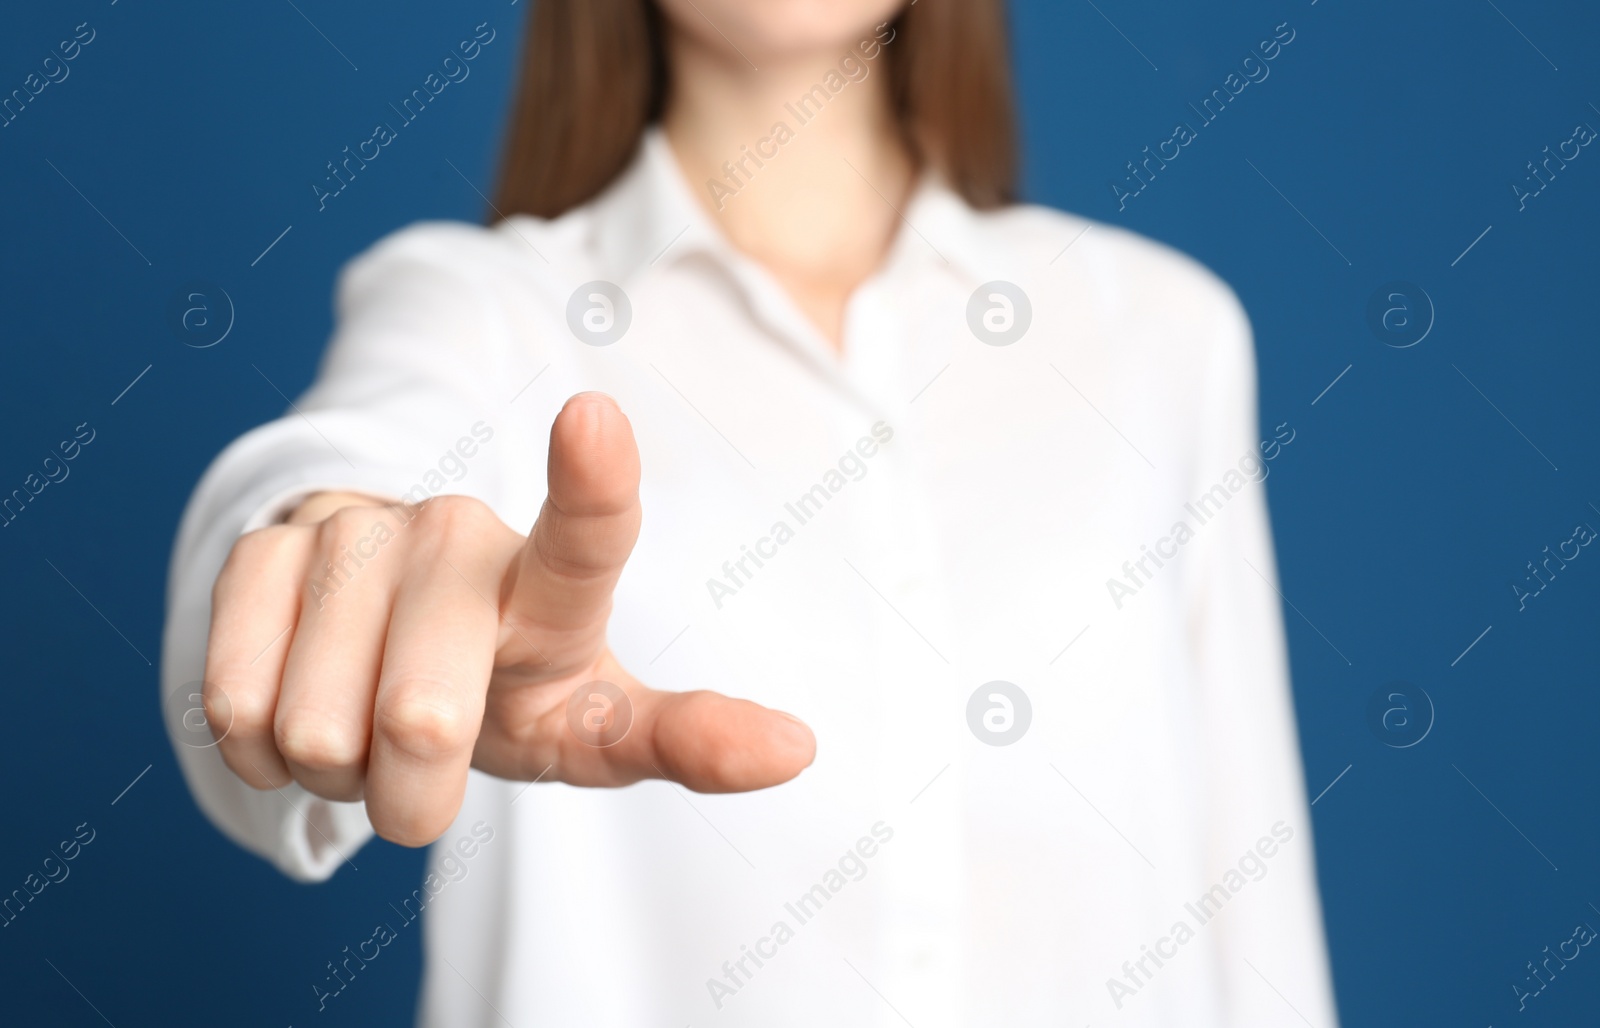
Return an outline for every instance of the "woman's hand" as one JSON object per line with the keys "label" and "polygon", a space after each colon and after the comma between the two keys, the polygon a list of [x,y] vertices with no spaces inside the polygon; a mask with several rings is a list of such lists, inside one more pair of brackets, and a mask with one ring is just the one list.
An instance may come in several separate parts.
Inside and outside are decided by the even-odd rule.
{"label": "woman's hand", "polygon": [[463,799],[469,765],[503,778],[613,787],[662,776],[703,792],[749,791],[788,781],[812,762],[816,743],[807,726],[788,715],[711,692],[667,693],[648,689],[619,665],[604,642],[613,589],[636,540],[640,521],[638,453],[629,422],[609,397],[589,392],[571,397],[552,427],[549,456],[549,495],[530,536],[521,536],[474,499],[443,495],[414,508],[347,494],[320,494],[307,500],[288,521],[240,537],[215,583],[203,698],[224,761],[247,783],[262,790],[297,781],[314,794],[335,800],[363,800],[377,834],[405,846],[429,844],[449,827]]}

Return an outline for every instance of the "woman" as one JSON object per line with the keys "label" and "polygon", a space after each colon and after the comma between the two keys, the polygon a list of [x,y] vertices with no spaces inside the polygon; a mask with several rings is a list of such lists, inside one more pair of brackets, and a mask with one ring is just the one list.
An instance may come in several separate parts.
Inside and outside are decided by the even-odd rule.
{"label": "woman", "polygon": [[328,878],[372,835],[433,850],[430,875],[314,988],[322,1010],[426,907],[425,1024],[1218,1025],[1334,1024],[1262,492],[1249,324],[1230,290],[1190,260],[1127,233],[1011,201],[1014,157],[999,1],[538,0],[494,227],[420,224],[381,242],[341,276],[338,327],[317,382],[289,416],[248,434],[220,456],[191,502],[175,553],[165,669],[168,690],[202,678],[208,736],[172,729],[198,802],[226,833],[298,879]]}

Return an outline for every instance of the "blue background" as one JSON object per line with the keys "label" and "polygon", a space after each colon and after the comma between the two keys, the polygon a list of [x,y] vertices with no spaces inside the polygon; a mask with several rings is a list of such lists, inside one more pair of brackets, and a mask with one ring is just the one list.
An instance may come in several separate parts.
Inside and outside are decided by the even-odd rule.
{"label": "blue background", "polygon": [[[1582,920],[1600,926],[1600,830],[1596,827],[1600,558],[1585,551],[1521,611],[1509,585],[1583,521],[1599,528],[1593,237],[1600,220],[1600,154],[1585,150],[1521,211],[1510,184],[1582,122],[1600,127],[1599,9],[1570,1],[1269,0],[1163,4],[1113,0],[1028,0],[1012,8],[1025,135],[1027,197],[1142,231],[1198,256],[1237,288],[1258,330],[1262,422],[1298,432],[1269,479],[1307,775],[1313,811],[1339,1005],[1347,1025],[1596,1023],[1600,956],[1580,956],[1519,1015],[1511,984]],[[222,839],[189,800],[161,725],[155,677],[168,551],[184,501],[208,461],[235,435],[280,413],[285,402],[250,365],[292,396],[307,385],[329,330],[332,277],[343,261],[385,233],[419,218],[479,219],[490,184],[527,2],[155,4],[142,0],[9,5],[0,16],[0,91],[15,88],[83,21],[97,37],[0,137],[0,439],[0,493],[19,486],[57,442],[88,421],[96,439],[0,536],[5,682],[0,893],[9,893],[84,821],[96,839],[0,936],[0,1022],[27,1024],[235,1024],[400,1024],[411,1018],[420,964],[419,933],[409,932],[324,1014],[311,998],[325,961],[369,934],[374,911],[416,886],[422,856],[378,842],[327,886],[297,887]],[[322,212],[308,183],[483,21],[499,33],[472,68]],[[1107,184],[1237,67],[1253,45],[1286,21],[1296,38],[1123,212]],[[238,309],[229,338],[209,350],[186,347],[168,326],[168,301],[195,278],[222,286]],[[1392,279],[1421,285],[1437,313],[1429,336],[1409,349],[1386,345],[1368,325],[1368,297]],[[1437,719],[1421,744],[1396,749],[1368,726],[1368,698],[1396,680],[1428,691]]]}

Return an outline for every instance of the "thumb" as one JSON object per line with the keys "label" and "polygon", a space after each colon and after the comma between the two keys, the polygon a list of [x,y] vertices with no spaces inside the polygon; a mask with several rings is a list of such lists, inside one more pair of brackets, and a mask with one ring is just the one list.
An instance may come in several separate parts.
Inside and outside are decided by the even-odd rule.
{"label": "thumb", "polygon": [[639,500],[640,460],[630,423],[612,398],[596,391],[571,396],[553,423],[550,437],[547,498],[524,547],[511,569],[509,589],[503,591],[508,621],[535,629],[548,660],[557,665],[593,660],[601,645],[616,583],[636,541],[642,513]]}
{"label": "thumb", "polygon": [[817,741],[811,730],[795,716],[711,691],[667,692],[647,688],[622,669],[608,652],[595,670],[606,678],[582,686],[571,697],[564,712],[559,779],[573,785],[615,787],[650,778],[666,778],[703,793],[741,792],[767,788],[793,779],[814,761]]}

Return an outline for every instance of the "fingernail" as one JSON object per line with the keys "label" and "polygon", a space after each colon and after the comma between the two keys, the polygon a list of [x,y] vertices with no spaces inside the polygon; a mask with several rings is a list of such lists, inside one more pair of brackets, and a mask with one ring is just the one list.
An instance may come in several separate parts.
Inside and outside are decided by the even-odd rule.
{"label": "fingernail", "polygon": [[796,731],[791,736],[791,744],[795,747],[796,755],[805,755],[804,766],[808,767],[816,761],[817,745],[817,737],[810,727],[798,717],[785,711],[775,711],[796,726]]}
{"label": "fingernail", "polygon": [[781,716],[793,724],[799,733],[794,737],[798,740],[815,740],[815,733],[807,723],[795,715],[782,711],[778,711]]}

